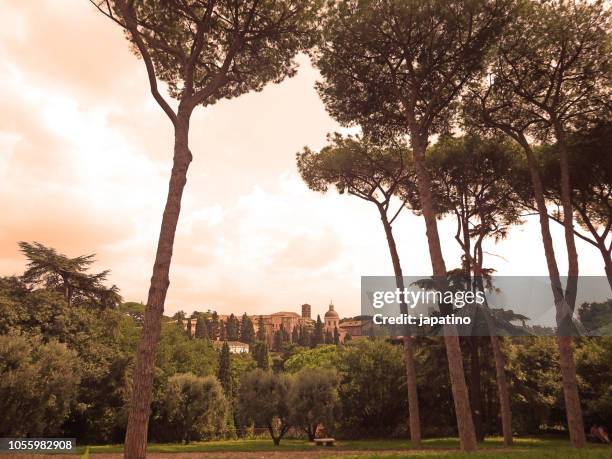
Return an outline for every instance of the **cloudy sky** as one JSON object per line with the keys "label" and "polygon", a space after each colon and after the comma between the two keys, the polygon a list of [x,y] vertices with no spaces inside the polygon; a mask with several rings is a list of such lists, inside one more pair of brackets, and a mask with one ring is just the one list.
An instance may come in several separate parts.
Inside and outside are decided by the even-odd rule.
{"label": "cloudy sky", "polygon": [[[170,123],[149,95],[144,65],[129,51],[121,31],[84,1],[2,0],[0,27],[0,203],[0,275],[21,274],[25,261],[17,249],[17,241],[40,241],[68,255],[97,253],[96,269],[112,269],[111,281],[117,284],[126,300],[145,301],[171,165],[172,131]],[[197,110],[192,118],[190,140],[195,159],[190,167],[176,241],[166,311],[212,308],[224,313],[266,313],[282,310],[298,310],[302,302],[313,304],[313,313],[323,313],[331,299],[342,315],[358,315],[360,275],[392,275],[385,239],[375,208],[361,201],[331,192],[323,196],[307,190],[295,168],[295,153],[307,145],[316,149],[324,145],[326,134],[340,128],[327,114],[313,87],[319,75],[304,56],[299,58],[300,69],[295,77],[256,93]],[[507,275],[546,275],[537,221],[528,221],[501,244],[488,246],[488,265]],[[422,219],[405,213],[396,224],[396,234],[406,275],[429,275],[430,267]],[[578,240],[582,274],[603,274],[602,262],[594,249]],[[453,237],[454,223],[442,221],[441,232],[448,267],[456,267],[459,256]],[[553,223],[561,269],[566,269],[560,227]]]}

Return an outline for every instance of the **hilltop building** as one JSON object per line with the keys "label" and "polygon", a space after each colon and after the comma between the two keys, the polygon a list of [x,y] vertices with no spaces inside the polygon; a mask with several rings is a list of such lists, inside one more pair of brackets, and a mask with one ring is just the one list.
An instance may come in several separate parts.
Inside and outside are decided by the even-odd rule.
{"label": "hilltop building", "polygon": [[324,319],[324,331],[333,333],[335,329],[339,327],[340,319],[338,313],[334,310],[334,306],[332,302],[330,302],[329,309],[325,314]]}
{"label": "hilltop building", "polygon": [[[359,339],[367,336],[364,329],[367,324],[362,320],[349,320],[340,323],[339,328],[341,340],[344,341],[347,335],[352,339]],[[368,322],[368,324],[372,322]]]}
{"label": "hilltop building", "polygon": [[[273,348],[274,336],[282,329],[290,338],[297,327],[300,333],[305,330],[311,333],[314,329],[316,321],[311,317],[312,309],[311,304],[302,304],[301,309],[301,314],[291,311],[283,311],[262,315],[252,315],[248,316],[252,323],[257,337],[261,336],[260,327],[264,327],[265,340],[270,348]],[[344,341],[349,334],[352,339],[358,339],[366,335],[363,330],[365,322],[360,320],[350,320],[342,322],[331,301],[323,318],[323,333],[333,336],[337,329],[340,342]],[[195,335],[196,319],[192,317],[182,320],[183,328],[193,336]],[[229,349],[232,353],[248,352],[249,344],[236,341],[228,341],[234,346]],[[226,323],[231,315],[218,315],[218,321]],[[213,341],[223,342],[216,336]]]}

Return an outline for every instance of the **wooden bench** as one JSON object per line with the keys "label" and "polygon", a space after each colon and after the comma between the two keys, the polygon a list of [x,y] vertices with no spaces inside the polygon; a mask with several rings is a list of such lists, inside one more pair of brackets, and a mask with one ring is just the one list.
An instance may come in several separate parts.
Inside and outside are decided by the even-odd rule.
{"label": "wooden bench", "polygon": [[327,446],[334,446],[335,439],[333,438],[317,438],[319,439],[315,439],[314,441],[317,446],[322,446],[320,445]]}

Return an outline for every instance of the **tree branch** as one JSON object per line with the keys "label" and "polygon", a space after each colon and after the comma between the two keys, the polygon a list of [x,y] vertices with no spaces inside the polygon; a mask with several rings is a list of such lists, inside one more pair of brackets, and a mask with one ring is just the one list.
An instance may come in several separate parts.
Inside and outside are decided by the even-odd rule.
{"label": "tree branch", "polygon": [[126,23],[124,27],[131,35],[145,63],[150,86],[150,90],[154,98],[166,114],[175,127],[177,123],[177,116],[173,110],[160,93],[158,89],[155,68],[149,53],[138,30],[138,26],[133,9],[126,4],[124,0],[118,0],[117,3],[121,11],[122,16]]}

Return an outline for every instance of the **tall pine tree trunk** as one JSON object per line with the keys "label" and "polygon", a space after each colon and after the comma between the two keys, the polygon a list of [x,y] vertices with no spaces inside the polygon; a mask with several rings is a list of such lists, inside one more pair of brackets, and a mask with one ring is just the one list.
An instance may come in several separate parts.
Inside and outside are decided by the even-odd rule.
{"label": "tall pine tree trunk", "polygon": [[[413,336],[407,335],[403,337],[405,369],[406,368],[408,398],[409,406],[409,426],[412,446],[416,448],[421,446],[421,432],[419,406],[415,363],[414,359],[413,340]],[[388,220],[385,210],[379,204],[379,211],[384,228],[392,261],[396,283],[396,287],[403,291],[404,289],[403,274],[395,240],[393,234],[391,225]],[[406,304],[402,302],[401,309],[401,313],[408,313]]]}
{"label": "tall pine tree trunk", "polygon": [[611,289],[612,291],[612,261],[610,256],[610,252],[606,251],[605,245],[601,244],[604,246],[600,247],[600,251],[604,260],[605,266],[605,272]]}
{"label": "tall pine tree trunk", "polygon": [[[481,384],[481,375],[480,354],[479,349],[480,345],[479,336],[470,336],[465,338],[469,346],[470,360],[470,383],[469,390],[473,421],[475,429],[477,441],[484,441],[485,433],[483,426],[483,396]],[[472,271],[476,272],[478,263],[482,263],[481,258],[477,259],[471,255],[471,237],[469,227],[469,220],[468,213],[464,206],[458,216],[461,227],[461,233],[463,240],[460,244],[463,248],[464,254],[463,266],[466,285],[466,289],[471,290],[475,290],[477,279],[472,279]],[[475,249],[479,248],[484,235],[477,242]],[[459,234],[455,238],[460,241]],[[478,269],[479,274],[482,270]]]}
{"label": "tall pine tree trunk", "polygon": [[499,337],[497,335],[491,334],[490,338],[492,351],[495,365],[497,389],[500,406],[500,411],[503,436],[505,446],[510,446],[513,442],[513,437],[511,415],[510,402],[505,367],[505,359],[501,349]]}
{"label": "tall pine tree trunk", "polygon": [[[568,303],[567,295],[569,295],[569,300],[575,302],[575,282],[577,282],[577,260],[571,252],[571,247],[568,247],[568,287],[565,295],[563,291],[553,246],[543,189],[538,167],[535,157],[527,141],[523,137],[521,144],[526,153],[539,217],[543,243],[557,314],[558,333],[562,335],[570,330],[566,329],[571,325],[572,303]],[[571,443],[575,447],[583,447],[586,442],[582,413],[576,378],[572,347],[573,340],[571,336],[558,336],[557,343],[560,356],[566,414]],[[566,242],[568,241],[566,226]],[[565,215],[566,223],[569,218]]]}
{"label": "tall pine tree trunk", "polygon": [[485,436],[483,425],[483,404],[482,399],[483,397],[481,383],[481,371],[479,343],[479,336],[468,336],[467,339],[469,344],[470,358],[470,399],[474,424],[477,438],[478,441],[483,441]]}
{"label": "tall pine tree trunk", "polygon": [[586,442],[582,413],[578,389],[576,373],[576,368],[573,356],[573,337],[558,335],[557,340],[558,349],[559,349],[564,398],[570,438],[573,446],[579,448],[585,446]]}
{"label": "tall pine tree trunk", "polygon": [[555,122],[554,124],[560,156],[561,196],[564,220],[564,229],[568,258],[568,276],[564,299],[564,306],[568,309],[562,320],[562,335],[567,332],[568,336],[558,336],[557,340],[560,354],[560,361],[563,378],[564,396],[571,442],[576,447],[583,447],[586,443],[586,438],[577,384],[575,363],[573,357],[573,339],[569,334],[573,328],[572,319],[576,301],[579,269],[577,252],[573,226],[573,219],[572,190],[569,167],[569,155],[566,142],[565,133],[559,122]]}
{"label": "tall pine tree trunk", "polygon": [[164,209],[157,249],[145,312],[144,322],[136,359],[125,442],[124,459],[142,459],[146,458],[147,435],[156,355],[161,329],[161,322],[166,294],[169,286],[169,272],[173,250],[174,239],[180,211],[182,194],[186,181],[186,175],[192,156],[188,146],[189,114],[183,114],[179,111],[175,128],[174,158],[166,204]]}
{"label": "tall pine tree trunk", "polygon": [[415,362],[414,355],[413,336],[404,336],[403,340],[404,352],[404,360],[406,369],[408,398],[409,404],[409,423],[411,442],[412,448],[419,448],[421,445],[421,435],[420,416]]}
{"label": "tall pine tree trunk", "polygon": [[[465,451],[472,451],[476,449],[476,436],[471,411],[469,396],[464,373],[462,354],[456,327],[444,326],[444,338],[448,361],[451,384],[461,448]],[[425,163],[426,140],[420,138],[416,135],[412,135],[411,140],[414,156],[418,190],[425,223],[433,274],[437,280],[446,279],[447,272],[441,248],[437,225],[435,209],[431,188],[431,179]],[[416,132],[412,128],[410,132]]]}
{"label": "tall pine tree trunk", "polygon": [[[512,418],[510,406],[510,401],[505,366],[505,358],[501,349],[499,337],[497,335],[497,331],[488,309],[488,305],[485,300],[485,316],[488,329],[495,366],[497,388],[500,410],[503,437],[505,446],[509,446],[513,444]],[[478,259],[474,264],[474,273],[476,288],[484,293],[484,286],[482,276],[482,247],[479,243],[477,247],[478,255]]]}
{"label": "tall pine tree trunk", "polygon": [[555,123],[555,129],[560,156],[561,194],[561,198],[564,220],[564,230],[568,259],[568,278],[564,297],[568,309],[567,314],[563,319],[565,326],[571,329],[571,322],[576,300],[579,269],[577,250],[576,248],[573,224],[573,207],[571,197],[572,193],[569,166],[569,158],[564,131],[559,123]]}

